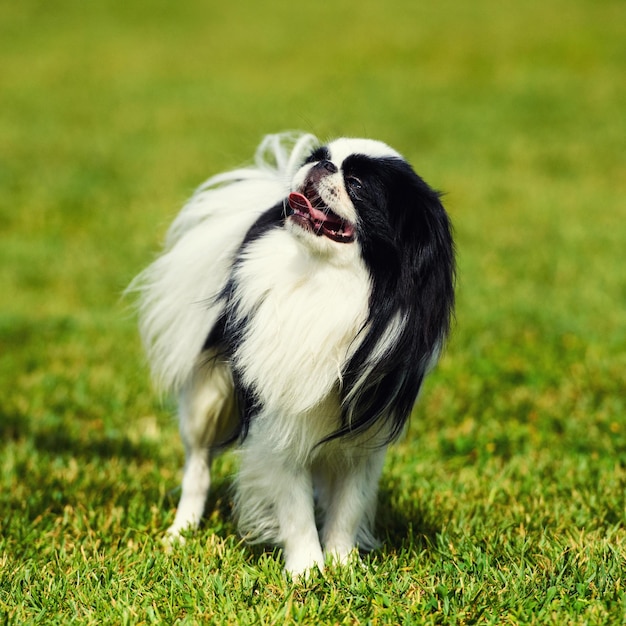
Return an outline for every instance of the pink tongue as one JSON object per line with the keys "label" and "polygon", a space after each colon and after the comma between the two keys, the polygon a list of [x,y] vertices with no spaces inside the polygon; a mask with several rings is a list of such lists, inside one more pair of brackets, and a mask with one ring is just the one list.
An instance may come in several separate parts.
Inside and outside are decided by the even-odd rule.
{"label": "pink tongue", "polygon": [[288,201],[291,208],[295,211],[305,212],[309,214],[314,221],[323,222],[327,220],[327,216],[324,212],[314,208],[308,199],[302,194],[295,192],[291,192],[288,197]]}

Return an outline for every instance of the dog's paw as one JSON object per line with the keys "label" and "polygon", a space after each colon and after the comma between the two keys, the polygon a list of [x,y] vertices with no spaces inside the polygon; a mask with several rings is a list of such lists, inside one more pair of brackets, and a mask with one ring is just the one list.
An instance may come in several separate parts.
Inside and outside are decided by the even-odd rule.
{"label": "dog's paw", "polygon": [[320,548],[313,550],[302,550],[285,554],[285,572],[292,577],[293,580],[305,580],[317,570],[323,573],[324,567],[324,557]]}
{"label": "dog's paw", "polygon": [[166,549],[169,553],[173,550],[175,546],[184,545],[186,540],[183,534],[184,528],[179,527],[175,525],[171,525],[166,531],[164,535],[161,540],[162,544]]}
{"label": "dog's paw", "polygon": [[354,546],[327,548],[324,553],[326,561],[331,567],[336,566],[357,565],[361,563],[361,561],[358,548]]}

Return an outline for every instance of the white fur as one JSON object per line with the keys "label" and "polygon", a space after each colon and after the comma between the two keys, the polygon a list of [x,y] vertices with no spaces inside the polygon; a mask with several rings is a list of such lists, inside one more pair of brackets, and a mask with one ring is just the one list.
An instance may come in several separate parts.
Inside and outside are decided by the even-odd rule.
{"label": "white fur", "polygon": [[[248,245],[233,274],[234,304],[242,315],[255,313],[232,357],[246,386],[256,391],[262,407],[240,449],[241,467],[236,486],[235,505],[241,532],[249,540],[276,542],[284,548],[286,570],[299,575],[331,558],[344,563],[357,545],[367,549],[376,545],[372,533],[378,480],[384,457],[385,431],[360,439],[341,439],[317,446],[319,441],[338,429],[341,414],[340,393],[342,368],[357,347],[367,319],[371,283],[356,241],[345,245],[313,234],[288,221],[285,228],[275,229]],[[206,337],[221,314],[223,305],[218,299],[233,269],[233,260],[247,231],[261,213],[298,189],[311,166],[297,168],[315,141],[311,136],[269,136],[259,148],[255,165],[211,178],[186,205],[169,230],[165,251],[132,285],[141,292],[141,330],[156,380],[162,387],[180,393],[180,427],[187,455],[180,506],[169,532],[173,538],[200,521],[210,483],[210,456],[216,444],[233,430],[237,422],[233,380],[229,364],[201,354]],[[343,139],[330,144],[332,159],[338,168],[348,155],[359,151],[375,156],[399,156],[380,141]],[[358,218],[344,187],[340,173],[324,181],[323,198],[339,215],[353,222]],[[314,493],[324,516],[320,537],[314,515]],[[387,332],[398,332],[393,324]]]}
{"label": "white fur", "polygon": [[373,158],[380,157],[384,158],[388,157],[403,158],[398,152],[383,142],[377,140],[357,138],[343,138],[332,143],[332,150],[333,162],[341,163],[349,156],[356,153],[363,154]]}
{"label": "white fur", "polygon": [[[253,322],[235,356],[245,374],[244,383],[257,390],[264,406],[289,417],[303,413],[319,404],[337,384],[341,371],[356,337],[366,320],[369,291],[369,276],[353,246],[348,246],[352,261],[337,265],[314,253],[283,228],[272,232],[250,246],[243,263],[236,272],[237,297],[243,314],[254,312]],[[321,312],[319,302],[325,303]]]}

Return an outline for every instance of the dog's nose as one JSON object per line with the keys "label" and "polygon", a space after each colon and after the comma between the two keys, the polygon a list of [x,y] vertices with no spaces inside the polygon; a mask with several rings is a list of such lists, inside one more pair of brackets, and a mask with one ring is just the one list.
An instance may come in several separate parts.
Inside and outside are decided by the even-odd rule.
{"label": "dog's nose", "polygon": [[339,170],[337,168],[331,161],[327,160],[323,160],[319,162],[318,162],[316,166],[318,168],[327,170],[330,173],[335,173]]}

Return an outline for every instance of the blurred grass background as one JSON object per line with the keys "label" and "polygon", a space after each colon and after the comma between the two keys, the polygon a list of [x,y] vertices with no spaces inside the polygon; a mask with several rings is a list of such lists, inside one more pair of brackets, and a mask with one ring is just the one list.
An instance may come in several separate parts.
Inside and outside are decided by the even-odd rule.
{"label": "blurred grass background", "polygon": [[[385,140],[404,154],[427,181],[442,190],[456,230],[459,258],[457,321],[446,356],[427,384],[407,439],[393,449],[383,480],[381,532],[387,543],[373,571],[394,571],[386,600],[352,616],[394,621],[394,603],[418,620],[471,622],[505,611],[512,623],[556,611],[555,623],[623,617],[626,462],[625,372],[626,368],[626,5],[620,0],[531,0],[521,3],[475,0],[304,3],[270,2],[98,2],[21,0],[0,5],[0,609],[9,621],[67,619],[67,593],[83,621],[151,620],[147,607],[158,604],[166,622],[186,615],[171,591],[141,586],[116,609],[107,600],[125,584],[108,579],[84,597],[63,587],[75,575],[89,581],[95,563],[110,562],[114,571],[137,568],[145,551],[165,579],[173,565],[150,543],[171,519],[182,454],[169,408],[152,394],[130,307],[119,296],[132,277],[154,257],[170,220],[194,188],[212,173],[247,162],[263,134],[297,127],[325,139],[348,134]],[[441,561],[457,562],[478,545],[497,560],[471,580],[490,589],[482,611],[473,596],[449,596],[441,590],[460,586]],[[202,543],[216,533],[227,543],[232,535],[225,478],[217,487]],[[255,575],[259,555],[232,545],[226,549],[232,580]],[[514,572],[528,551],[535,555],[527,588],[485,582],[494,571]],[[571,578],[550,596],[539,583],[559,556],[571,552],[580,560],[562,566]],[[328,623],[350,619],[338,584],[317,592],[336,601]],[[256,615],[291,617],[298,598],[269,601]],[[207,586],[215,552],[209,548],[195,574]],[[255,622],[250,603],[238,596],[230,612]],[[608,571],[602,585],[580,568],[600,564]],[[215,605],[208,601],[201,616],[215,618]],[[223,458],[221,475],[232,472],[232,459]]]}

